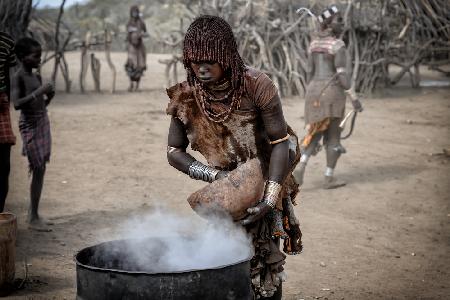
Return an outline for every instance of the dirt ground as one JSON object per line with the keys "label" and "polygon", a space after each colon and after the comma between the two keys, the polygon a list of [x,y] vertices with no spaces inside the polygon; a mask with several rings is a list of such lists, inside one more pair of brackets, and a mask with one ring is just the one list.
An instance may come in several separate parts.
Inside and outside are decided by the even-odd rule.
{"label": "dirt ground", "polygon": [[[442,155],[433,155],[450,146],[450,90],[445,88],[424,88],[415,90],[399,87],[364,100],[365,111],[359,115],[353,137],[343,142],[348,152],[339,161],[336,175],[349,183],[338,190],[321,190],[325,161],[324,151],[311,159],[296,211],[302,223],[304,254],[287,258],[288,281],[283,285],[285,299],[450,299],[450,160]],[[102,94],[92,93],[80,94],[77,82],[73,83],[73,94],[59,92],[49,107],[53,138],[53,154],[47,171],[40,214],[55,221],[53,233],[30,232],[24,222],[28,204],[28,190],[27,161],[20,154],[21,144],[20,137],[12,153],[11,189],[5,209],[18,215],[19,228],[17,246],[17,278],[24,278],[24,263],[28,266],[28,285],[7,299],[74,299],[76,294],[74,254],[80,249],[108,239],[121,222],[163,204],[181,214],[196,217],[185,200],[194,191],[204,185],[173,169],[166,161],[166,141],[169,119],[165,114],[164,67],[156,61],[164,55],[148,55],[149,67],[142,84],[143,91],[139,93],[126,93],[127,81],[123,68],[125,53],[114,53],[113,58],[119,71],[117,94],[108,93],[111,77],[102,56]],[[303,98],[283,98],[286,119],[300,136],[303,131]],[[72,78],[78,79],[79,53],[74,53],[68,56]],[[17,134],[17,112],[13,112],[14,129]],[[49,77],[49,64],[43,71],[44,78]],[[92,79],[88,77],[88,91],[93,89]],[[60,81],[57,89],[64,89]]]}

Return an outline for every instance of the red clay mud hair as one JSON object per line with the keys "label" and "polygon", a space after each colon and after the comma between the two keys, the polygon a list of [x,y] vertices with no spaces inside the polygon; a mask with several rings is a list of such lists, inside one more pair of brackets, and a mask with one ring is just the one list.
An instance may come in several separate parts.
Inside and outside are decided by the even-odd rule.
{"label": "red clay mud hair", "polygon": [[194,85],[195,81],[195,76],[191,67],[191,62],[208,61],[218,62],[221,66],[223,70],[231,75],[231,82],[232,86],[235,91],[240,90],[243,86],[243,77],[245,69],[245,65],[238,51],[237,44],[230,25],[223,19],[216,16],[205,15],[197,18],[193,22],[189,27],[185,36],[183,47],[183,60],[184,66],[187,72],[188,81],[190,85]]}

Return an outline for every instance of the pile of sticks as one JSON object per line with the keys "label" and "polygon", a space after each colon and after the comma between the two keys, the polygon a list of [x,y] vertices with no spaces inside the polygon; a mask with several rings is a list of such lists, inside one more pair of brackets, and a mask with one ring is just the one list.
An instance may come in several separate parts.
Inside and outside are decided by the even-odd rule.
{"label": "pile of sticks", "polygon": [[[440,67],[450,63],[450,2],[445,0],[376,0],[350,2],[350,19],[343,39],[347,39],[354,67],[353,80],[358,91],[365,92],[370,92],[380,83],[387,85],[396,85],[404,76],[409,73],[412,87],[419,87],[420,79],[419,65],[427,65],[431,68],[446,73]],[[396,66],[396,73],[392,72],[392,66]]]}
{"label": "pile of sticks", "polygon": [[[405,74],[411,74],[411,85],[417,87],[420,81],[419,64],[426,64],[437,70],[442,70],[441,66],[449,63],[450,2],[446,0],[371,0],[324,1],[288,0],[283,1],[255,0],[185,0],[186,9],[190,11],[189,15],[213,14],[221,16],[232,25],[242,55],[246,63],[267,72],[284,96],[304,95],[307,83],[306,78],[308,55],[308,49],[311,39],[317,33],[317,25],[310,16],[294,12],[300,7],[307,7],[317,15],[331,3],[336,3],[342,13],[344,28],[341,38],[346,42],[352,69],[352,83],[357,92],[366,93],[373,91],[379,84],[392,85],[398,83]],[[181,58],[175,55],[174,59],[163,62],[172,65]],[[181,38],[173,45],[180,54]],[[396,69],[395,75],[391,69]]]}
{"label": "pile of sticks", "polygon": [[[81,54],[80,63],[79,84],[80,92],[86,92],[86,76],[90,67],[94,84],[95,92],[101,92],[101,82],[100,73],[101,65],[99,60],[92,51],[93,49],[98,50],[104,50],[107,63],[112,75],[111,92],[115,94],[116,88],[116,84],[117,70],[111,58],[111,47],[114,37],[114,33],[109,29],[93,34],[89,30],[83,39],[74,38],[73,32],[62,20],[62,11],[61,9],[56,22],[52,22],[35,16],[30,25],[29,29],[33,36],[40,41],[43,46],[44,52],[44,56],[40,66],[53,61],[55,63],[52,74],[52,81],[55,82],[58,75],[58,70],[60,70],[65,84],[65,91],[70,94],[71,90],[72,80],[69,74],[69,66],[64,55],[68,52],[79,50]],[[63,43],[59,43],[62,38]]]}
{"label": "pile of sticks", "polygon": [[9,33],[15,40],[27,34],[27,28],[30,22],[33,8],[32,5],[32,0],[0,0],[0,30]]}

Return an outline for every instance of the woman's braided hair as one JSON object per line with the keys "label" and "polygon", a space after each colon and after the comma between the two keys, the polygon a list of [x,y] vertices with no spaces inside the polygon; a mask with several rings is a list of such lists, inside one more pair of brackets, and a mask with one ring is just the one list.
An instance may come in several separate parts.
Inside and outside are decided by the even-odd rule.
{"label": "woman's braided hair", "polygon": [[191,66],[191,62],[206,61],[213,61],[218,62],[225,71],[231,71],[231,82],[234,89],[238,88],[241,82],[245,69],[245,65],[238,51],[237,44],[230,25],[223,19],[216,16],[205,15],[197,18],[193,22],[189,27],[185,36],[183,47],[183,61],[185,69],[188,71],[188,80],[190,84],[193,84],[195,76],[192,71]]}
{"label": "woman's braided hair", "polygon": [[[202,91],[202,87],[199,83],[191,67],[191,62],[209,61],[219,63],[226,74],[229,74],[231,83],[232,91],[230,97],[232,97],[232,109],[239,107],[240,101],[244,88],[244,74],[246,67],[239,53],[236,41],[233,34],[231,26],[223,19],[216,16],[204,15],[195,19],[189,27],[185,36],[183,44],[183,63],[187,73],[187,78],[189,85],[199,87]],[[215,117],[207,114],[208,118],[216,122],[223,122],[230,114]],[[202,102],[202,107],[206,104]]]}

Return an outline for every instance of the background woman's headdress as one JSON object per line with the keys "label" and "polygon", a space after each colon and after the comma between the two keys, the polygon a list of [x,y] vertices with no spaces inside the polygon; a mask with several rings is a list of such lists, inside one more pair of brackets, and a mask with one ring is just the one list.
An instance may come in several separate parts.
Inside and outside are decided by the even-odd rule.
{"label": "background woman's headdress", "polygon": [[338,9],[335,5],[333,5],[331,6],[325,10],[317,17],[318,21],[322,24],[323,23],[327,20],[331,18],[338,13],[339,10]]}

